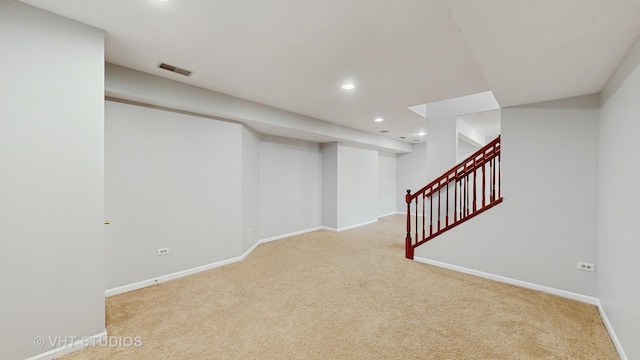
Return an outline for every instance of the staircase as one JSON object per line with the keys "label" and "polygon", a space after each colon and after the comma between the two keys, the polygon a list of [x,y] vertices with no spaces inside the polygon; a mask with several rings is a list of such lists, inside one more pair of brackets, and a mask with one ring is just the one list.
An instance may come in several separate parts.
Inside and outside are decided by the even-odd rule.
{"label": "staircase", "polygon": [[502,202],[500,187],[500,136],[471,155],[466,159],[415,193],[411,194],[411,190],[407,190],[406,200],[407,206],[407,227],[405,256],[409,259],[413,259],[415,248],[452,228],[472,218]]}

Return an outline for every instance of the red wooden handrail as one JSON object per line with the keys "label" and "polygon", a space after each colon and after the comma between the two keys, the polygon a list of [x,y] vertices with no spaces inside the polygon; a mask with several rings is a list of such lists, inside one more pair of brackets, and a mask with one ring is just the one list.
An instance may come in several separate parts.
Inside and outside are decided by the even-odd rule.
{"label": "red wooden handrail", "polygon": [[[407,228],[405,256],[409,259],[413,259],[414,249],[444,232],[454,227],[502,202],[500,187],[500,135],[492,141],[427,185],[413,194],[408,189],[406,194],[407,212]],[[411,204],[415,203],[415,237],[412,239]],[[419,216],[420,202],[423,213]],[[419,217],[422,219],[420,227]]]}

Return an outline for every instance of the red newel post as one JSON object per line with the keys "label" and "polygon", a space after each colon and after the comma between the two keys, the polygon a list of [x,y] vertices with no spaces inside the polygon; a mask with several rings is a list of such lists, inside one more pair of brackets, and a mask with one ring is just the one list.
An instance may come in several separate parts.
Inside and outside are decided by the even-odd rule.
{"label": "red newel post", "polygon": [[406,228],[407,232],[405,242],[405,258],[413,260],[413,248],[411,242],[411,222],[410,218],[411,192],[409,188],[405,198],[407,205],[407,221]]}

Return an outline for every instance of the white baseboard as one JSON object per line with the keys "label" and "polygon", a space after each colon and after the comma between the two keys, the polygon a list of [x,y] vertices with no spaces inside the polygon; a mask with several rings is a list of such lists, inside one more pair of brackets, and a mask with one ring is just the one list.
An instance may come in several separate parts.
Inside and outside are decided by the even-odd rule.
{"label": "white baseboard", "polygon": [[599,300],[597,306],[601,317],[604,323],[606,328],[608,331],[616,349],[621,360],[629,360],[623,348],[621,343],[614,330],[612,325],[609,320],[603,307]]}
{"label": "white baseboard", "polygon": [[243,260],[258,244],[257,242],[252,248],[240,256],[197,267],[181,271],[134,283],[110,289],[105,291],[105,296],[108,297],[139,289],[150,286],[191,275],[204,271]]}
{"label": "white baseboard", "polygon": [[354,229],[363,226],[377,223],[379,219],[375,219],[375,220],[368,221],[358,224],[347,226],[340,228],[332,228],[325,226],[322,227],[323,230],[327,230],[337,232]]}
{"label": "white baseboard", "polygon": [[446,263],[419,257],[414,257],[414,260],[423,263],[460,272],[493,280],[526,288],[540,291],[583,302],[594,305],[599,305],[599,299],[594,297],[563,290],[557,289],[541,285],[497,275]]}
{"label": "white baseboard", "polygon": [[285,238],[310,232],[322,229],[322,227],[317,227],[308,229],[272,237],[268,238],[262,239],[257,242],[240,256],[193,268],[169,274],[114,288],[105,291],[105,296],[108,297],[154,285],[191,275],[236,262],[244,260],[260,244]]}
{"label": "white baseboard", "polygon": [[90,336],[81,338],[75,341],[71,344],[66,345],[52,349],[43,353],[28,358],[25,360],[52,360],[67,354],[80,350],[85,347],[92,343],[99,342],[107,337],[107,333],[106,328],[103,332]]}
{"label": "white baseboard", "polygon": [[[403,212],[396,212],[391,214],[400,215],[405,215],[406,217],[407,212],[405,211]],[[415,212],[414,211],[416,210],[412,211],[411,216],[415,216]],[[423,213],[418,213],[418,216],[421,217],[423,216]]]}
{"label": "white baseboard", "polygon": [[399,214],[396,212],[391,212],[386,214],[380,215],[379,214],[378,219],[388,216]]}
{"label": "white baseboard", "polygon": [[[239,257],[232,258],[233,262],[241,261],[243,260],[257,248],[262,242],[263,241],[259,240],[255,243]],[[217,265],[216,267],[223,266],[221,265]],[[213,263],[216,264],[218,263]],[[222,264],[225,265],[227,264]]]}
{"label": "white baseboard", "polygon": [[300,235],[311,232],[323,229],[323,227],[319,226],[320,227],[316,227],[308,229],[290,233],[276,236],[263,239],[260,240],[259,243],[264,243],[268,242],[282,239],[294,236]]}

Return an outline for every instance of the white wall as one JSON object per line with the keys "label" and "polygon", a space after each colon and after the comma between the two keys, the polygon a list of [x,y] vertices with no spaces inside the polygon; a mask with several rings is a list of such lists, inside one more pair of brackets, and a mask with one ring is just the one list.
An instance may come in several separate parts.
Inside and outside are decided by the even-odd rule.
{"label": "white wall", "polygon": [[396,200],[397,196],[402,196],[403,193],[398,193],[396,183],[396,156],[397,155],[379,152],[378,157],[378,216],[388,215],[396,212]]}
{"label": "white wall", "polygon": [[472,145],[467,142],[463,140],[458,140],[457,153],[457,163],[460,163],[475,152],[479,150],[481,148]]}
{"label": "white wall", "polygon": [[[219,121],[127,104],[106,101],[106,212],[110,223],[107,235],[107,289],[122,286],[241,255],[243,246],[242,215],[242,125]],[[170,247],[170,255],[157,257],[156,249]]]}
{"label": "white wall", "polygon": [[457,136],[459,141],[462,137],[463,138],[468,141],[475,146],[480,147],[484,146],[486,144],[485,135],[481,133],[473,127],[468,124],[463,120],[466,117],[460,116],[457,119]]}
{"label": "white wall", "polygon": [[323,221],[323,226],[337,230],[348,228],[377,220],[379,208],[378,197],[379,192],[378,183],[379,176],[378,169],[378,151],[370,150],[333,142],[322,144],[322,165],[323,193],[322,197]]}
{"label": "white wall", "polygon": [[377,220],[378,212],[378,155],[377,151],[364,149],[338,144],[338,165],[337,176],[338,180],[337,225],[339,229],[353,226]]}
{"label": "white wall", "polygon": [[425,186],[429,182],[434,180],[457,164],[457,149],[458,143],[457,120],[456,116],[449,117],[428,119],[427,124],[427,173],[428,181],[421,186]]}
{"label": "white wall", "polygon": [[396,211],[406,213],[407,207],[405,199],[406,191],[409,189],[413,193],[422,188],[435,178],[431,179],[427,178],[427,147],[425,143],[413,145],[412,152],[404,154],[398,154],[396,160],[396,166],[397,170],[396,175]]}
{"label": "white wall", "polygon": [[405,198],[407,188],[414,193],[444,173],[456,164],[457,143],[456,116],[452,116],[439,119],[433,118],[427,121],[427,135],[426,143],[417,144],[413,145],[413,150],[409,153],[397,155],[397,187],[396,208],[398,212],[406,213],[407,208]]}
{"label": "white wall", "polygon": [[[0,256],[0,351],[2,359],[21,359],[47,351],[53,347],[47,336],[91,336],[104,331],[104,236],[103,123],[104,71],[103,32],[11,0],[0,0],[0,124],[0,240],[3,246]],[[34,345],[35,336],[44,336],[46,343],[42,348]]]}
{"label": "white wall", "polygon": [[260,239],[263,239],[322,226],[322,154],[319,143],[303,141],[271,136],[262,136],[260,140]]}
{"label": "white wall", "polygon": [[598,126],[597,96],[587,96],[578,98],[504,109],[502,113],[502,194],[505,202],[416,249],[417,256],[589,296],[596,296],[596,274],[577,270],[576,261],[597,262]]}
{"label": "white wall", "polygon": [[259,226],[260,222],[260,142],[258,138],[259,135],[243,125],[241,129],[242,147],[242,167],[241,171],[242,187],[241,191],[242,201],[242,252],[244,253],[254,245],[259,240],[260,232]]}
{"label": "white wall", "polygon": [[322,225],[329,228],[338,229],[338,146],[337,142],[333,142],[329,143],[321,144],[322,158]]}
{"label": "white wall", "polygon": [[[637,204],[640,197],[640,189],[637,183],[640,173],[636,157],[638,138],[640,131],[640,77],[640,41],[636,44],[603,92],[603,105],[600,111],[600,222],[598,264],[598,294],[607,315],[629,359],[640,359],[640,287],[638,279],[637,257],[640,252],[637,225],[640,214]],[[617,81],[623,74],[627,79]]]}

